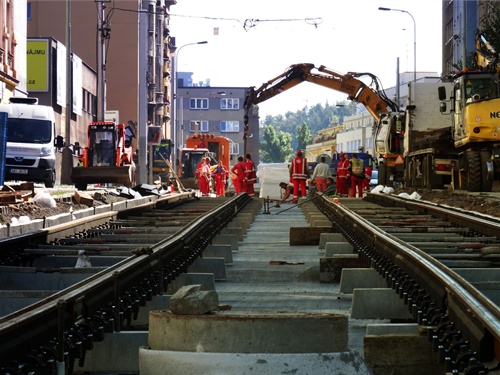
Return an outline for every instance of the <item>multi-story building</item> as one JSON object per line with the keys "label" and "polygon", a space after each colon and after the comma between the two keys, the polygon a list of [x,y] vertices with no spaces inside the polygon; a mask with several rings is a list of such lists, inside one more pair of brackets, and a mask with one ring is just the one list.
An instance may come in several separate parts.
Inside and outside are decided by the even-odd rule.
{"label": "multi-story building", "polygon": [[2,37],[0,41],[0,100],[3,102],[8,102],[9,98],[15,96],[22,97],[27,95],[26,56],[26,42],[27,4],[26,0],[12,1],[14,0],[0,0],[0,13],[2,16],[0,19],[0,25],[2,32]]}
{"label": "multi-story building", "polygon": [[496,5],[497,1],[485,0],[470,0],[466,1],[460,0],[448,0],[442,2],[442,27],[443,31],[442,36],[442,69],[444,75],[454,72],[460,68],[468,65],[471,55],[475,49],[475,32],[482,27],[485,18],[491,11],[491,7]]}
{"label": "multi-story building", "polygon": [[369,153],[373,153],[373,145],[372,132],[374,121],[374,119],[368,111],[362,111],[360,113],[344,117],[343,131],[336,135],[336,151],[338,152],[342,151],[347,152],[357,152],[361,151]]}
{"label": "multi-story building", "polygon": [[184,73],[179,73],[179,77],[184,77],[178,81],[177,95],[178,111],[176,128],[177,132],[175,143],[177,151],[184,146],[186,138],[195,134],[204,133],[225,137],[231,140],[231,165],[236,164],[238,156],[250,153],[254,161],[258,163],[259,143],[258,110],[256,106],[251,116],[248,137],[244,140],[244,119],[245,113],[243,105],[247,88],[237,87],[185,86],[193,81]]}
{"label": "multi-story building", "polygon": [[[98,75],[104,71],[105,88],[104,98],[97,98],[105,101],[105,110],[118,111],[120,122],[139,123],[139,89],[141,80],[145,80],[145,85],[147,92],[147,120],[162,127],[165,135],[170,133],[170,70],[169,59],[170,51],[169,8],[175,1],[164,0],[156,1],[121,0],[117,3],[104,0],[96,1],[71,1],[71,50],[87,64],[94,67]],[[58,0],[28,0],[29,17],[27,28],[27,37],[51,37],[66,44],[67,22],[65,2]],[[147,12],[146,41],[140,41],[138,31],[140,11]],[[147,70],[143,76],[139,76],[139,59],[142,54],[140,42],[145,44]],[[98,57],[103,48],[102,65]],[[98,81],[98,90],[104,83]]]}

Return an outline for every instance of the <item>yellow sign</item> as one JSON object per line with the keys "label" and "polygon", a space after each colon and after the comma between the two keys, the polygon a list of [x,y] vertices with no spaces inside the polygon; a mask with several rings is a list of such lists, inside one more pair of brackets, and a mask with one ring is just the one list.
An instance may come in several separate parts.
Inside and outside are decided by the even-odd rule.
{"label": "yellow sign", "polygon": [[398,155],[395,162],[395,165],[400,165],[404,164],[404,161],[402,156],[400,155]]}
{"label": "yellow sign", "polygon": [[48,92],[48,87],[49,57],[50,49],[49,44],[47,39],[32,39],[27,41],[27,90],[29,91]]}

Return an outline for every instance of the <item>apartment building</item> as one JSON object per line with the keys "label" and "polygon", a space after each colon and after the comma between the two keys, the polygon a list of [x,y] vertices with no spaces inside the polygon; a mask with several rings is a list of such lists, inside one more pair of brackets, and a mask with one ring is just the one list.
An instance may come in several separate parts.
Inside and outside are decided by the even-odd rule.
{"label": "apartment building", "polygon": [[[175,46],[170,34],[169,21],[169,7],[177,2],[170,0],[147,1],[129,0],[62,1],[58,0],[27,0],[28,17],[27,26],[27,37],[50,37],[65,45],[68,21],[66,7],[70,2],[71,26],[71,51],[96,72],[98,79],[96,91],[92,93],[97,99],[95,116],[99,119],[99,109],[102,105],[123,123],[139,124],[146,121],[162,127],[163,138],[170,134],[171,76],[170,55]],[[140,87],[145,87],[147,99],[144,104],[148,119],[140,119],[140,112]],[[144,40],[139,40],[139,24],[146,28]],[[146,69],[143,74],[139,75],[139,63],[143,57]],[[99,99],[99,90],[104,87],[104,95]],[[139,22],[141,15],[145,17],[143,22]]]}
{"label": "apartment building", "polygon": [[249,129],[245,140],[244,123],[245,113],[243,105],[247,88],[239,87],[184,86],[192,83],[191,79],[184,73],[179,73],[179,86],[177,90],[178,114],[176,127],[177,131],[175,144],[182,148],[187,137],[197,134],[204,133],[227,137],[231,142],[231,165],[236,164],[238,156],[250,153],[254,161],[258,164],[259,143],[258,107],[253,107],[249,116]]}

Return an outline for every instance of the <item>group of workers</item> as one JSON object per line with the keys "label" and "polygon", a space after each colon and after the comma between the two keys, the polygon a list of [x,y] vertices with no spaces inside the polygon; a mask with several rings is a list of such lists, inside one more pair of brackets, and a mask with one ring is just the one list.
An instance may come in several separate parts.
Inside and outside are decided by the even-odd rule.
{"label": "group of workers", "polygon": [[[280,202],[285,202],[293,192],[293,197],[290,203],[297,203],[299,196],[306,196],[306,186],[308,181],[315,186],[316,191],[321,192],[332,192],[334,180],[331,176],[330,169],[325,157],[321,157],[319,162],[314,169],[311,178],[307,161],[302,155],[302,151],[298,150],[289,167],[290,177],[290,183],[281,182],[279,185],[284,192]],[[369,166],[365,167],[363,160],[359,159],[357,153],[352,153],[352,160],[349,160],[349,155],[340,152],[339,156],[340,160],[337,167],[337,175],[336,184],[337,196],[342,197],[362,197],[363,191],[369,189],[369,182],[371,178],[372,170]]]}
{"label": "group of workers", "polygon": [[228,176],[231,175],[231,179],[236,193],[245,192],[251,196],[255,195],[254,185],[257,179],[256,168],[250,154],[246,154],[245,157],[241,156],[238,159],[238,163],[233,166],[230,171],[219,159],[217,164],[212,167],[210,157],[203,157],[197,167],[195,176],[198,180],[199,188],[202,196],[209,196],[211,189],[211,181],[215,186],[215,193],[217,197],[221,196],[225,196]]}
{"label": "group of workers", "polygon": [[228,173],[227,168],[223,165],[222,161],[218,161],[217,165],[211,167],[211,161],[210,157],[202,157],[200,162],[197,166],[195,176],[198,179],[199,189],[203,197],[204,196],[209,196],[211,189],[211,183],[213,180],[215,187],[215,191],[217,196],[224,196],[225,194],[226,182]]}
{"label": "group of workers", "polygon": [[[254,185],[257,179],[256,167],[250,154],[238,157],[238,161],[230,170],[219,160],[217,165],[212,166],[210,157],[204,157],[197,166],[196,175],[199,181],[199,189],[203,196],[208,196],[211,189],[211,181],[214,181],[216,196],[225,196],[228,176],[230,175],[236,194],[245,192],[251,196],[255,195]],[[278,186],[285,191],[280,202],[285,202],[293,192],[293,197],[290,203],[297,203],[300,196],[306,196],[307,182],[313,185],[318,192],[332,192],[334,181],[331,175],[330,168],[326,162],[326,158],[322,156],[315,168],[311,177],[306,157],[302,156],[302,151],[298,149],[289,166],[290,183],[281,182]],[[365,167],[363,160],[359,159],[357,153],[352,153],[352,161],[348,155],[340,152],[339,156],[340,160],[337,167],[337,177],[335,186],[339,197],[362,197],[363,191],[368,189],[371,176],[371,167]]]}
{"label": "group of workers", "polygon": [[244,192],[253,197],[255,194],[254,185],[257,181],[257,170],[255,164],[252,159],[250,154],[246,153],[245,157],[241,156],[238,157],[238,162],[231,169],[234,188],[236,194]]}

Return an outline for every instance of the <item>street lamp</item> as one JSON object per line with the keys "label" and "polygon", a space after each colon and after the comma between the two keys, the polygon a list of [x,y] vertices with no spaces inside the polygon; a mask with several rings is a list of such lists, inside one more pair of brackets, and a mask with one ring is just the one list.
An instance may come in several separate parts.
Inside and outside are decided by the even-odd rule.
{"label": "street lamp", "polygon": [[397,11],[402,12],[407,14],[412,18],[414,25],[414,82],[416,82],[416,23],[414,18],[412,14],[409,12],[405,10],[389,8],[381,7],[379,7],[378,10],[385,11]]}
{"label": "street lamp", "polygon": [[184,44],[177,50],[175,54],[174,65],[174,77],[175,81],[173,86],[175,91],[174,94],[175,106],[174,104],[175,112],[175,120],[174,124],[172,137],[174,144],[176,152],[176,160],[178,156],[177,149],[178,151],[178,142],[179,118],[178,113],[179,109],[178,94],[178,64],[180,51],[187,46],[194,45],[207,44],[209,41],[199,41],[201,42],[196,42]]}

